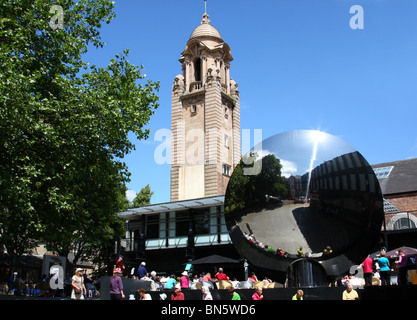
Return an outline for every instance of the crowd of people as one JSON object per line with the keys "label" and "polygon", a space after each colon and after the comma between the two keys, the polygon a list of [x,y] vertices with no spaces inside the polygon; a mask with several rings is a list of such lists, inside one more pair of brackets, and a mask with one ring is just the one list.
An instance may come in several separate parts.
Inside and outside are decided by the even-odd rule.
{"label": "crowd of people", "polygon": [[[330,256],[334,252],[330,246],[325,247],[322,252],[316,253],[304,253],[302,245],[297,249],[297,253],[295,254],[290,253],[280,248],[275,249],[270,246],[256,239],[256,237],[251,229],[249,223],[245,222],[246,227],[250,233],[242,232],[246,240],[253,245],[260,249],[277,255],[281,257],[289,257],[293,258],[306,256],[317,257],[321,256],[326,257]],[[239,223],[235,223],[238,225],[239,227]]]}
{"label": "crowd of people", "polygon": [[[413,279],[408,279],[407,273],[410,268],[415,270],[415,260],[411,257],[407,256],[401,248],[398,252],[398,257],[391,260],[386,257],[386,252],[382,251],[373,259],[368,255],[366,259],[361,263],[360,267],[362,267],[363,273],[363,279],[356,278],[354,274],[348,274],[340,279],[340,284],[345,285],[350,282],[357,285],[366,286],[378,285],[385,286],[396,285],[405,286],[413,282]],[[362,281],[359,283],[356,281],[358,280]]]}
{"label": "crowd of people", "polygon": [[[6,287],[3,294],[12,295],[25,296],[48,297],[69,297],[75,299],[87,297],[91,298],[95,297],[99,297],[101,278],[96,276],[90,277],[83,271],[85,270],[78,267],[72,277],[68,272],[63,280],[62,286],[58,285],[58,280],[57,275],[52,274],[48,275],[44,274],[38,281],[32,281],[31,279],[25,280],[19,275],[14,274],[9,276],[6,282]],[[55,286],[51,286],[51,282],[55,284]]]}
{"label": "crowd of people", "polygon": [[[145,262],[142,262],[136,270],[133,268],[130,272],[130,276],[134,279],[149,281],[150,287],[150,291],[158,291],[160,300],[185,300],[183,290],[201,290],[201,300],[213,300],[212,290],[219,289],[218,284],[224,281],[229,284],[226,288],[230,294],[230,300],[240,300],[241,298],[236,289],[247,288],[245,289],[254,288],[255,292],[251,296],[251,300],[264,300],[263,291],[268,285],[272,283],[271,279],[265,278],[261,281],[253,271],[245,281],[241,282],[226,275],[223,268],[218,268],[218,271],[213,275],[209,272],[191,276],[184,270],[178,278],[175,274],[160,276],[154,271],[149,273]],[[394,262],[390,262],[385,256],[385,252],[381,251],[377,259],[373,260],[368,256],[361,265],[363,272],[363,285],[367,286],[376,285],[372,282],[376,279],[380,279],[380,286],[390,285],[390,279],[392,272],[391,267],[396,269],[398,276],[398,285],[407,285],[407,272],[410,260],[400,249],[398,258]],[[110,283],[110,293],[111,299],[124,299],[123,286],[121,279],[126,270],[123,264],[123,257],[119,255]],[[355,274],[349,274],[338,280],[339,284],[347,288],[343,291],[342,300],[355,300],[359,299],[358,293],[355,289]],[[136,295],[130,295],[129,299],[151,300],[152,296],[143,289],[139,289]],[[297,290],[292,297],[293,300],[304,300],[304,292],[301,290]],[[242,282],[246,284],[246,287],[241,287]]]}
{"label": "crowd of people", "polygon": [[[224,272],[223,268],[218,268],[218,271],[213,275],[209,272],[198,275],[190,276],[187,271],[182,271],[180,278],[173,274],[165,276],[160,276],[154,271],[149,273],[146,266],[146,262],[142,262],[137,270],[131,269],[130,274],[131,278],[140,280],[149,281],[150,291],[160,291],[159,296],[160,300],[166,300],[169,296],[171,300],[184,300],[184,295],[182,290],[201,290],[201,300],[214,300],[211,291],[219,288],[218,284],[223,280],[228,284],[226,289],[230,292],[231,300],[241,300],[239,293],[235,291],[239,286],[239,282],[234,278],[230,278]],[[125,268],[123,264],[123,256],[119,256],[114,269],[110,282],[110,296],[112,300],[125,299],[125,294],[123,290],[123,284],[120,278],[123,276]],[[259,281],[255,273],[253,271],[245,282],[247,288],[251,288],[255,287],[255,291],[251,298],[254,300],[263,300],[262,290],[272,283],[272,280],[265,277],[264,279]],[[139,289],[136,295],[131,295],[128,299],[148,300],[152,299],[150,294],[144,289]]]}
{"label": "crowd of people", "polygon": [[398,250],[398,256],[395,260],[386,258],[386,251],[380,251],[376,258],[372,259],[369,254],[360,266],[363,272],[363,278],[358,278],[351,272],[340,279],[339,284],[346,287],[346,289],[343,294],[343,300],[356,300],[360,298],[354,287],[371,286],[375,285],[378,286],[387,286],[394,285],[405,286],[412,282],[414,282],[413,279],[408,279],[407,273],[410,268],[415,268],[415,261],[413,258],[406,255],[403,249]]}
{"label": "crowd of people", "polygon": [[[123,256],[119,255],[113,271],[113,275],[110,279],[110,299],[126,299],[123,289],[122,277],[128,277],[149,282],[150,291],[158,291],[160,300],[184,300],[183,290],[201,290],[201,300],[213,300],[212,290],[219,289],[227,289],[230,294],[231,300],[241,300],[240,294],[235,289],[256,289],[251,297],[254,300],[263,300],[263,289],[268,288],[274,283],[270,278],[259,279],[253,271],[245,281],[239,281],[226,275],[222,267],[213,275],[209,272],[190,276],[187,271],[183,271],[178,277],[174,274],[164,275],[159,275],[154,271],[148,272],[145,262],[140,263],[139,267],[127,272],[123,262]],[[354,290],[358,287],[375,285],[388,286],[393,284],[393,278],[395,279],[394,283],[403,286],[411,282],[407,277],[407,272],[411,264],[416,262],[410,257],[406,256],[403,250],[399,250],[398,258],[394,261],[387,258],[385,252],[381,251],[376,258],[367,257],[360,266],[363,272],[363,277],[357,277],[352,273],[338,279],[334,284],[346,287],[343,293],[342,300],[354,300],[359,299],[358,291]],[[81,268],[77,268],[72,276],[66,275],[63,289],[50,291],[50,285],[53,275],[45,275],[36,283],[27,282],[19,277],[15,278],[11,277],[6,281],[10,291],[15,291],[16,294],[29,295],[68,297],[75,300],[81,300],[87,298],[100,297],[100,287],[101,279],[97,277],[90,278]],[[129,294],[129,299],[150,300],[152,296],[144,289],[140,289],[134,294]],[[296,300],[303,300],[304,294],[302,290],[298,290],[291,299]],[[226,284],[226,287],[219,287],[221,283]]]}

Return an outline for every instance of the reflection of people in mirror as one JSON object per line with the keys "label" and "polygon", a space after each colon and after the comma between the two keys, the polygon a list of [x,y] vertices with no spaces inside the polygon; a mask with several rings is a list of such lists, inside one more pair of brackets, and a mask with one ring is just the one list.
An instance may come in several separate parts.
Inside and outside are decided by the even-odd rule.
{"label": "reflection of people in mirror", "polygon": [[249,235],[253,236],[253,232],[248,223],[246,221],[245,223],[247,228],[249,232]]}
{"label": "reflection of people in mirror", "polygon": [[285,255],[285,251],[283,249],[279,248],[276,250],[277,255],[282,256],[284,256]]}
{"label": "reflection of people in mirror", "polygon": [[330,246],[326,246],[326,247],[323,251],[323,256],[327,256],[331,254],[333,252]]}

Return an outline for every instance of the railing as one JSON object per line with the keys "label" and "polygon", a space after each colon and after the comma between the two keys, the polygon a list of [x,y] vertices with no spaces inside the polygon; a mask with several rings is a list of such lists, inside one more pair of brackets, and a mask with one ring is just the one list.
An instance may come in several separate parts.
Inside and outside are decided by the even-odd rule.
{"label": "railing", "polygon": [[225,84],[221,84],[221,88],[224,93],[227,93],[227,85]]}
{"label": "railing", "polygon": [[[187,236],[183,237],[176,237],[156,239],[147,239],[145,242],[145,249],[148,250],[153,249],[176,248],[187,247],[188,241],[188,237]],[[230,244],[231,240],[228,233],[220,233],[220,243],[218,241],[218,234],[196,235],[194,238],[194,245],[197,246],[214,245],[219,244]],[[136,244],[130,240],[132,239],[121,239],[121,245],[125,251],[136,251],[138,248],[134,246]],[[168,245],[166,244],[168,240]]]}
{"label": "railing", "polygon": [[202,81],[197,81],[190,83],[189,91],[192,92],[198,90],[200,90],[202,87]]}

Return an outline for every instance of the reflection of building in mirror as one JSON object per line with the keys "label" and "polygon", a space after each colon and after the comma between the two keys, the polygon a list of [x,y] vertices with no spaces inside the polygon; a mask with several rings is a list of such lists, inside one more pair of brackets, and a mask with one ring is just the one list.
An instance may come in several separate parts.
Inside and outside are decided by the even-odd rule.
{"label": "reflection of building in mirror", "polygon": [[[360,238],[367,225],[368,215],[372,215],[377,187],[377,182],[362,156],[357,152],[351,152],[324,162],[302,176],[290,176],[286,181],[286,193],[281,193],[279,198],[265,194],[266,202],[262,204],[261,200],[256,196],[257,201],[247,202],[240,214],[237,223],[247,240],[254,245],[269,252],[283,251],[290,255],[297,256],[297,252],[302,246],[307,256],[326,258],[335,253],[340,253]],[[268,170],[268,165],[263,164],[263,169]],[[308,189],[309,198],[305,196]]]}

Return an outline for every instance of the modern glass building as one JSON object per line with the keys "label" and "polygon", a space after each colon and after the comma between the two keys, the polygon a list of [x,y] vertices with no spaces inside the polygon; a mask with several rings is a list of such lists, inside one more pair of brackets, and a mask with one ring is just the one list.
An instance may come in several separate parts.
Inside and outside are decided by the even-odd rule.
{"label": "modern glass building", "polygon": [[158,272],[177,272],[184,270],[186,262],[213,254],[226,255],[233,258],[240,259],[230,239],[224,219],[224,196],[210,197],[149,205],[136,208],[132,208],[118,214],[119,217],[126,220],[126,237],[118,242],[117,252],[123,254],[127,263],[137,265],[142,261],[146,261],[150,267]]}

